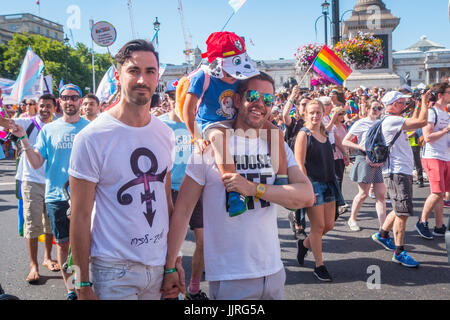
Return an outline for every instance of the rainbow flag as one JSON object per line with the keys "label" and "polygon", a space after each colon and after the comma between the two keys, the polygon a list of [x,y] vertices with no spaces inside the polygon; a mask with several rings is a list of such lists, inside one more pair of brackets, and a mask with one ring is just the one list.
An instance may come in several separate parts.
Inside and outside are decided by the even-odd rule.
{"label": "rainbow flag", "polygon": [[321,50],[316,57],[311,67],[319,74],[333,83],[337,85],[341,86],[346,78],[353,72],[333,51],[326,46],[323,46]]}

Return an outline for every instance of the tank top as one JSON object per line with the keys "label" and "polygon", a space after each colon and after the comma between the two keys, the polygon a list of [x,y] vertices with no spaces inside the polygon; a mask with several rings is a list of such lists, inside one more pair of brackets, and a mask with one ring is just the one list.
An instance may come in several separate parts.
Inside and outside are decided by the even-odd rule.
{"label": "tank top", "polygon": [[306,133],[308,138],[306,155],[305,162],[305,166],[307,174],[311,181],[325,182],[326,183],[335,181],[335,166],[334,161],[333,150],[328,137],[325,143],[322,143],[315,138],[312,134],[310,130],[304,127],[300,130]]}

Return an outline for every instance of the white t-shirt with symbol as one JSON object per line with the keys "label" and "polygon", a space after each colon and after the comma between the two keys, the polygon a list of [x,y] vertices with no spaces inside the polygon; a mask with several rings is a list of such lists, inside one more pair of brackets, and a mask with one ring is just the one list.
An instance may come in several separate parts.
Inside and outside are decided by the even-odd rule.
{"label": "white t-shirt with symbol", "polygon": [[165,264],[167,249],[167,236],[169,221],[165,187],[167,175],[172,170],[174,154],[174,137],[171,129],[156,117],[152,116],[150,123],[143,127],[131,127],[119,121],[106,112],[94,121],[77,135],[74,142],[70,164],[69,174],[76,178],[86,180],[97,184],[91,229],[92,236],[91,247],[91,256],[109,260],[128,260],[150,266],[161,266]]}

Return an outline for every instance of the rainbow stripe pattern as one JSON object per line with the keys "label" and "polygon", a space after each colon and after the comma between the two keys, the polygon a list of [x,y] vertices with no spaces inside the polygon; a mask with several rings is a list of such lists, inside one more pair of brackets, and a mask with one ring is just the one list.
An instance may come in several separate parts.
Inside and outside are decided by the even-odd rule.
{"label": "rainbow stripe pattern", "polygon": [[353,72],[333,51],[326,46],[323,46],[321,50],[316,57],[312,65],[313,70],[333,83],[337,85],[341,86],[346,78]]}

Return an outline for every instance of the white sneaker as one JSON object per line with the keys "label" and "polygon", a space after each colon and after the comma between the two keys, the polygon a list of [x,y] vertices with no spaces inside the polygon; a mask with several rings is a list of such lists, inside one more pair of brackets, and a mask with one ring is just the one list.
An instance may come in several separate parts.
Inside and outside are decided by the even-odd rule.
{"label": "white sneaker", "polygon": [[369,195],[370,198],[375,199],[375,197],[374,193],[370,192]]}
{"label": "white sneaker", "polygon": [[349,219],[347,223],[351,230],[352,231],[360,231],[360,227],[358,225],[356,221]]}

